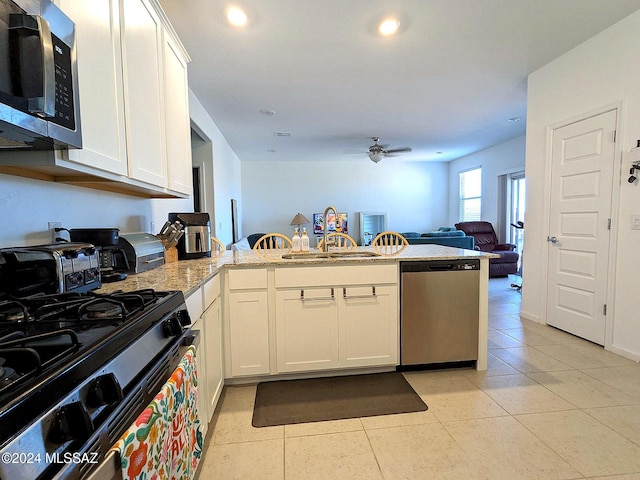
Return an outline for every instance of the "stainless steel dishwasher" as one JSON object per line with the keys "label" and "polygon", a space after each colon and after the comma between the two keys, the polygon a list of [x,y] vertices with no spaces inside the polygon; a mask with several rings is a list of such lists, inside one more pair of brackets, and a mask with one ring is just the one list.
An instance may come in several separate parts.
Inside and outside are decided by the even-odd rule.
{"label": "stainless steel dishwasher", "polygon": [[475,364],[478,358],[479,299],[480,263],[478,259],[466,260],[442,260],[407,262],[401,262],[401,310],[400,314],[401,336],[401,355],[400,368],[405,370],[427,365],[448,366],[454,363]]}

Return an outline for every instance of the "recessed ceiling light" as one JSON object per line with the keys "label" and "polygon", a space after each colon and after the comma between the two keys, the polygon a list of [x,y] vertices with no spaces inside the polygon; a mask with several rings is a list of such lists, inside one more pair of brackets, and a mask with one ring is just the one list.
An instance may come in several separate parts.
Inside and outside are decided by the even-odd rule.
{"label": "recessed ceiling light", "polygon": [[279,137],[291,137],[293,133],[289,132],[277,131],[279,132],[274,132],[274,136]]}
{"label": "recessed ceiling light", "polygon": [[248,18],[245,12],[241,9],[237,7],[229,7],[226,12],[227,19],[231,25],[238,27],[243,27],[247,24]]}
{"label": "recessed ceiling light", "polygon": [[259,111],[262,114],[266,116],[271,116],[275,114],[275,111],[273,110],[264,109]]}
{"label": "recessed ceiling light", "polygon": [[518,122],[521,120],[521,117],[512,117],[508,119],[508,121],[513,123]]}
{"label": "recessed ceiling light", "polygon": [[381,35],[388,36],[392,35],[396,33],[398,29],[400,24],[398,20],[393,18],[389,18],[384,20],[380,23],[378,27],[378,31]]}

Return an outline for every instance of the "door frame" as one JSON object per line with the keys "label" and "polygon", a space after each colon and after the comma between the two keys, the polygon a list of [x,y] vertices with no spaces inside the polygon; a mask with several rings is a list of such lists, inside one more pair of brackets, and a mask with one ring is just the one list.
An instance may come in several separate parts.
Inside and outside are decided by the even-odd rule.
{"label": "door frame", "polygon": [[618,234],[618,227],[620,184],[622,166],[622,153],[621,146],[623,137],[623,127],[622,123],[624,102],[620,100],[574,116],[547,126],[545,133],[545,162],[544,211],[543,225],[545,229],[540,239],[545,245],[542,251],[543,270],[541,290],[544,308],[541,312],[547,325],[548,289],[549,274],[548,270],[549,258],[549,247],[546,239],[549,234],[551,202],[552,156],[553,135],[555,130],[604,113],[616,109],[616,141],[614,145],[614,156],[611,213],[611,224],[609,248],[609,263],[607,273],[607,281],[606,298],[607,312],[605,318],[605,331],[604,348],[610,351],[613,341],[613,321],[615,314],[615,307],[614,309]]}

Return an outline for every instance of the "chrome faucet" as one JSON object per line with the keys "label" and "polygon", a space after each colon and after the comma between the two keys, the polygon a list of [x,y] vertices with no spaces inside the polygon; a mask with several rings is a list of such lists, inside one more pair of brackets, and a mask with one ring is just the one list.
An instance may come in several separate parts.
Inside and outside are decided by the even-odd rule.
{"label": "chrome faucet", "polygon": [[325,210],[323,216],[323,237],[322,252],[328,252],[330,246],[336,245],[336,241],[334,240],[330,242],[327,239],[327,233],[328,235],[327,226],[327,215],[330,210],[333,210],[337,222],[338,218],[338,214],[336,208],[332,206],[328,206]]}

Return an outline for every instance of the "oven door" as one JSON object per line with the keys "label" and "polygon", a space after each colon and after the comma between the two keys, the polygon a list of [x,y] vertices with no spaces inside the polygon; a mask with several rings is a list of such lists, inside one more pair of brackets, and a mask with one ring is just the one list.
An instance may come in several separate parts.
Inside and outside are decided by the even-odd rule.
{"label": "oven door", "polygon": [[[197,349],[200,341],[200,331],[189,331],[186,336],[180,347],[166,358],[158,361],[136,388],[133,391],[152,388],[152,397],[164,389],[165,384],[172,373],[173,373],[184,356],[188,347],[192,345]],[[79,477],[88,480],[122,480],[121,467],[121,460],[119,455],[114,451],[110,451],[93,471],[89,472],[87,476]],[[148,404],[146,402],[141,408],[131,409],[124,414],[119,412],[120,418],[116,421],[121,427],[119,433],[118,438],[133,425],[136,420]],[[158,378],[165,378],[164,382],[159,385]],[[168,369],[170,373],[168,378],[166,373]],[[113,433],[111,433],[109,438],[113,438]],[[56,479],[65,477],[60,475]],[[127,403],[133,402],[130,398]],[[113,420],[109,423],[116,423]],[[170,364],[170,368],[166,367]]]}

